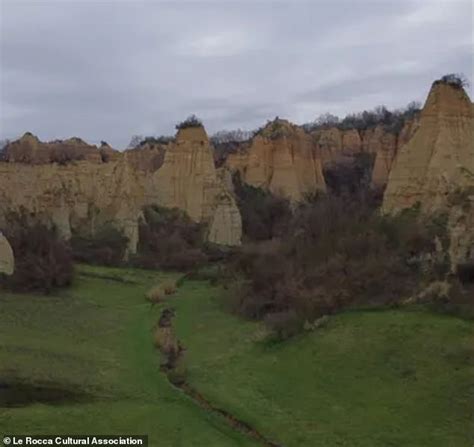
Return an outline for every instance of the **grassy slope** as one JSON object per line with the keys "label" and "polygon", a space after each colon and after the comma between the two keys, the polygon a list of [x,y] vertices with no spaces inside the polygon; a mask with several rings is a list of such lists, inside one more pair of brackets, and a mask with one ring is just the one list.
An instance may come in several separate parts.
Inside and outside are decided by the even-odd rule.
{"label": "grassy slope", "polygon": [[66,433],[116,434],[149,434],[150,446],[247,446],[253,444],[228,428],[221,420],[209,415],[180,393],[170,387],[165,377],[158,370],[158,357],[152,346],[150,328],[157,318],[158,309],[151,310],[143,298],[144,291],[160,277],[156,274],[131,270],[127,272],[87,267],[81,267],[89,272],[124,275],[140,284],[127,284],[95,278],[81,277],[72,289],[57,296],[41,297],[0,293],[0,382],[8,382],[14,378],[33,383],[44,382],[55,382],[72,389],[85,391],[95,396],[92,402],[57,406],[38,404],[20,408],[0,408],[0,434]]}
{"label": "grassy slope", "polygon": [[261,329],[256,323],[244,322],[222,311],[219,302],[219,290],[198,282],[186,282],[175,305],[177,312],[175,326],[179,337],[187,348],[188,381],[213,402],[252,424],[267,436],[288,446],[406,447],[459,447],[472,445],[472,411],[474,374],[474,323],[419,311],[394,311],[347,313],[332,318],[327,327],[280,344],[271,344],[258,340]]}

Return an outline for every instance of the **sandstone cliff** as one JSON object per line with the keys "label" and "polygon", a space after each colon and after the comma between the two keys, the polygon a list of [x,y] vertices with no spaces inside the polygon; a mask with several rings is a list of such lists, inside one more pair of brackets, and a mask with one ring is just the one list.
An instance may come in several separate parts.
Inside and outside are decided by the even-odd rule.
{"label": "sandstone cliff", "polygon": [[451,240],[451,259],[454,264],[474,256],[474,120],[472,104],[462,87],[454,86],[438,81],[433,84],[420,118],[419,128],[411,140],[401,148],[395,159],[384,196],[383,212],[392,213],[419,204],[423,212],[429,214],[444,213],[448,214],[448,229]]}
{"label": "sandstone cliff", "polygon": [[414,118],[406,121],[399,132],[387,129],[381,124],[364,130],[350,129],[341,129],[334,127],[320,129],[310,132],[316,143],[324,168],[343,163],[351,163],[356,155],[361,153],[372,154],[375,158],[372,176],[372,186],[376,188],[382,188],[386,185],[394,157],[402,145],[409,141],[418,128],[418,119]]}
{"label": "sandstone cliff", "polygon": [[14,258],[12,249],[8,241],[0,231],[0,274],[12,275],[14,271]]}
{"label": "sandstone cliff", "polygon": [[232,194],[226,187],[225,183],[214,167],[211,148],[204,128],[190,128],[179,132],[175,143],[169,144],[163,154],[160,149],[146,148],[141,152],[128,151],[123,154],[106,147],[85,150],[84,145],[77,142],[79,156],[62,163],[51,157],[53,145],[56,153],[69,152],[69,142],[62,148],[60,143],[42,143],[30,133],[10,145],[5,162],[0,162],[0,226],[5,224],[5,216],[10,211],[25,211],[46,222],[54,223],[63,237],[69,238],[74,231],[93,233],[104,224],[111,224],[122,230],[129,240],[129,252],[135,252],[138,240],[138,225],[143,206],[155,204],[167,207],[177,207],[187,212],[193,220],[206,222],[209,229],[209,240],[218,244],[235,245],[240,243],[241,233],[241,218]]}
{"label": "sandstone cliff", "polygon": [[208,137],[203,127],[189,127],[178,131],[175,142],[170,144],[164,155],[163,165],[150,177],[146,201],[150,203],[157,203],[166,207],[176,207],[186,211],[191,218],[196,221],[204,221],[209,223],[209,241],[229,245],[235,245],[240,243],[241,233],[241,222],[240,213],[232,194],[226,187],[225,183],[219,176],[214,164],[213,153]]}
{"label": "sandstone cliff", "polygon": [[284,120],[277,119],[266,126],[253,138],[248,148],[228,156],[225,165],[232,171],[238,171],[243,181],[253,186],[263,188],[272,192],[289,198],[295,201],[301,200],[305,194],[315,192],[319,190],[325,190],[325,185],[321,161],[317,154],[313,140],[303,129]]}
{"label": "sandstone cliff", "polygon": [[99,163],[103,162],[103,155],[113,150],[107,145],[103,145],[103,152],[95,146],[87,144],[82,140],[76,137],[65,140],[58,140],[46,143],[41,141],[35,136],[30,133],[26,133],[18,140],[10,143],[4,148],[3,157],[4,161],[37,165],[53,163],[58,163],[63,164],[77,160],[86,160],[93,163]]}
{"label": "sandstone cliff", "polygon": [[407,143],[413,136],[417,130],[419,125],[419,118],[417,117],[405,122],[400,132],[395,134],[389,132],[383,131],[382,126],[378,126],[373,133],[370,140],[375,141],[375,151],[376,156],[372,176],[372,186],[375,188],[384,188],[387,184],[390,171],[397,153],[400,151],[401,147]]}
{"label": "sandstone cliff", "polygon": [[363,143],[360,133],[356,129],[346,130],[342,130],[336,127],[329,127],[329,128],[314,130],[311,134],[318,148],[321,159],[324,167],[330,164],[350,161],[354,155],[361,152]]}
{"label": "sandstone cliff", "polygon": [[0,224],[4,225],[4,215],[10,211],[25,211],[36,216],[40,220],[47,223],[51,222],[56,225],[61,236],[68,239],[75,229],[83,233],[93,233],[102,225],[110,223],[123,230],[130,242],[130,250],[135,251],[138,235],[138,218],[143,202],[143,188],[137,175],[122,158],[119,162],[101,163],[94,163],[83,161],[61,165],[55,163],[41,166],[16,163],[0,163]]}
{"label": "sandstone cliff", "polygon": [[148,143],[133,149],[127,149],[124,153],[128,161],[135,169],[146,172],[153,172],[159,169],[163,165],[165,153],[167,149],[170,145]]}

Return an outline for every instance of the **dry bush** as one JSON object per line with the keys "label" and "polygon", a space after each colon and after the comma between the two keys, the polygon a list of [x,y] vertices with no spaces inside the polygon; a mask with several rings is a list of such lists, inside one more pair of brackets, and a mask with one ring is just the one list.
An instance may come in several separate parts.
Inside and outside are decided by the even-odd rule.
{"label": "dry bush", "polygon": [[437,296],[433,298],[429,304],[429,307],[436,312],[452,315],[462,318],[469,319],[474,319],[474,284],[470,283],[464,284],[454,277],[449,285],[449,292],[445,295]]}
{"label": "dry bush", "polygon": [[380,192],[370,189],[373,168],[375,161],[375,154],[363,153],[356,154],[350,161],[329,164],[324,167],[324,177],[328,191],[335,195],[349,195],[360,194],[362,191],[374,201],[375,207],[381,202],[382,196]]}
{"label": "dry bush", "polygon": [[124,260],[128,243],[128,238],[124,235],[122,231],[109,224],[103,226],[92,235],[87,235],[73,234],[70,242],[74,258],[77,261],[92,264],[111,266],[120,266]]}
{"label": "dry bush", "polygon": [[178,386],[183,385],[186,381],[187,374],[187,370],[183,356],[179,356],[173,363],[171,368],[167,374],[168,380],[174,385]]}
{"label": "dry bush", "polygon": [[145,296],[147,300],[148,301],[152,303],[158,303],[162,300],[164,293],[161,287],[157,286],[154,286],[146,292]]}
{"label": "dry bush", "polygon": [[204,252],[204,238],[205,228],[200,224],[193,222],[183,211],[176,209],[171,209],[155,206],[144,208],[144,218],[139,227],[139,236],[138,253],[133,260],[134,264],[140,267],[152,269],[166,269],[184,271],[188,271],[206,263],[208,258]]}
{"label": "dry bush", "polygon": [[1,284],[12,291],[27,292],[31,291],[49,293],[56,288],[69,286],[72,282],[74,273],[72,254],[68,244],[59,237],[55,228],[51,228],[37,222],[28,220],[24,215],[8,215],[8,225],[4,232],[12,247],[15,259],[15,270],[13,276],[2,278]]}
{"label": "dry bush", "polygon": [[175,128],[178,130],[189,128],[198,127],[203,127],[202,121],[197,117],[193,113],[193,115],[188,116],[185,120],[177,124],[176,124]]}
{"label": "dry bush", "polygon": [[176,293],[177,292],[177,288],[176,281],[172,280],[167,280],[162,283],[161,287],[165,295],[171,295]]}
{"label": "dry bush", "polygon": [[352,196],[349,201],[344,197],[322,197],[310,199],[297,209],[293,219],[280,239],[245,246],[231,266],[234,273],[244,278],[232,299],[232,309],[246,317],[259,319],[269,315],[268,324],[275,326],[282,338],[293,332],[295,327],[302,327],[305,320],[313,321],[317,318],[350,308],[395,305],[410,296],[417,287],[421,275],[426,274],[422,269],[422,260],[435,249],[434,234],[440,229],[435,225],[422,222],[415,213],[406,213],[395,218],[381,216],[367,203]]}
{"label": "dry bush", "polygon": [[282,235],[290,222],[292,214],[289,200],[276,196],[271,193],[244,183],[241,180],[240,176],[237,172],[233,177],[234,188],[237,198],[237,202],[242,218],[242,227],[244,238],[248,241],[258,241],[271,239]]}
{"label": "dry bush", "polygon": [[178,355],[180,350],[179,343],[174,335],[171,327],[159,327],[155,329],[153,338],[155,347],[159,349],[164,355],[174,357]]}
{"label": "dry bush", "polygon": [[302,318],[293,310],[286,311],[267,314],[264,319],[265,324],[273,333],[277,341],[283,341],[297,334],[302,329]]}
{"label": "dry bush", "polygon": [[458,276],[460,281],[464,284],[474,284],[474,260],[472,261],[463,263],[458,265],[457,268],[457,274]]}

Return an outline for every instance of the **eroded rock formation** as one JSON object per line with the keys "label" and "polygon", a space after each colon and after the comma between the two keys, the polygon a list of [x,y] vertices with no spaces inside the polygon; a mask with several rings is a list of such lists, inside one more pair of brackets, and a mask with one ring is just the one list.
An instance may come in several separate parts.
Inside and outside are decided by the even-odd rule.
{"label": "eroded rock formation", "polygon": [[282,195],[296,201],[301,200],[305,194],[325,189],[321,160],[317,154],[313,140],[303,129],[284,120],[277,119],[266,126],[254,137],[249,147],[234,154],[229,155],[225,164],[230,170],[239,172],[243,181],[248,184],[268,190],[275,194]]}
{"label": "eroded rock formation", "polygon": [[405,122],[400,132],[395,134],[383,130],[382,126],[378,126],[372,134],[369,140],[375,147],[375,161],[372,176],[372,186],[375,188],[384,188],[387,184],[390,171],[397,153],[400,151],[401,147],[407,143],[413,136],[417,130],[419,125],[419,116]]}
{"label": "eroded rock formation", "polygon": [[420,118],[419,128],[409,142],[401,148],[395,159],[384,196],[383,211],[387,213],[394,213],[418,204],[423,212],[432,215],[443,213],[448,215],[448,232],[451,240],[450,247],[451,262],[455,264],[474,257],[474,120],[472,103],[462,87],[458,87],[439,81],[433,84]]}
{"label": "eroded rock formation", "polygon": [[[51,158],[51,145],[56,151],[69,153],[69,139],[62,148],[60,143],[42,143],[29,134],[7,147],[5,161],[0,163],[0,225],[4,225],[6,215],[11,211],[33,214],[42,221],[54,223],[63,237],[69,238],[73,232],[93,233],[104,224],[111,224],[122,230],[129,240],[129,252],[135,252],[138,240],[138,225],[143,206],[155,204],[167,207],[177,207],[187,212],[193,220],[208,223],[209,240],[218,244],[235,245],[240,243],[241,233],[241,218],[232,194],[214,167],[211,148],[204,128],[190,128],[179,132],[175,143],[168,145],[164,154],[151,147],[140,153],[121,153],[105,147],[84,150],[81,143],[80,157],[68,157],[67,162],[60,162],[55,158]],[[157,156],[163,159],[156,163]]]}
{"label": "eroded rock formation", "polygon": [[209,223],[209,241],[229,245],[235,245],[240,243],[241,233],[241,221],[240,214],[233,196],[215,168],[212,150],[206,133],[203,127],[189,127],[178,131],[175,141],[165,153],[163,164],[149,179],[146,202],[151,203],[157,203],[166,207],[176,207],[186,211],[191,218],[196,221],[204,221]]}
{"label": "eroded rock formation", "polygon": [[0,231],[0,274],[12,275],[14,271],[14,257],[12,249],[8,241]]}
{"label": "eroded rock formation", "polygon": [[74,229],[85,234],[94,233],[100,226],[110,223],[123,230],[129,241],[131,251],[135,249],[138,236],[138,219],[144,196],[143,187],[137,175],[127,164],[123,157],[119,161],[107,163],[92,163],[88,161],[80,161],[63,165],[56,164],[36,165],[17,163],[0,163],[0,225],[9,211],[22,212],[35,215],[38,219],[46,223],[54,223],[62,237],[69,239]]}
{"label": "eroded rock formation", "polygon": [[102,146],[103,151],[95,146],[87,144],[82,140],[76,137],[65,140],[59,140],[46,143],[40,141],[37,137],[30,133],[26,133],[18,140],[10,143],[4,148],[3,157],[4,161],[39,165],[53,163],[65,164],[72,161],[85,160],[94,163],[101,163],[103,154],[109,154],[114,150],[107,145]]}
{"label": "eroded rock formation", "polygon": [[311,133],[316,142],[321,159],[324,167],[328,167],[343,163],[351,163],[357,155],[363,153],[372,154],[375,159],[372,177],[372,186],[376,188],[384,188],[388,180],[388,175],[397,152],[414,134],[418,126],[418,119],[414,118],[406,121],[399,132],[387,129],[381,124],[364,130],[350,129],[345,130],[334,127],[316,130]]}
{"label": "eroded rock formation", "polygon": [[358,131],[354,129],[348,130],[342,130],[335,127],[330,127],[330,128],[314,130],[311,134],[318,148],[321,159],[324,166],[337,163],[345,162],[351,160],[354,155],[361,152],[363,143],[361,136]]}

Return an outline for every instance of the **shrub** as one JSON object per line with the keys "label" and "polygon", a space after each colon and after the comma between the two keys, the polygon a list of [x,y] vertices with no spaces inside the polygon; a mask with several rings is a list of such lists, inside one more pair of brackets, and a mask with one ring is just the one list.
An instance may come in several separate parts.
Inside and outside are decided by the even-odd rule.
{"label": "shrub", "polygon": [[179,123],[175,126],[177,130],[178,130],[195,127],[202,127],[203,125],[200,119],[198,119],[194,114],[192,115],[191,115],[183,121]]}
{"label": "shrub", "polygon": [[15,270],[13,275],[0,280],[2,285],[11,290],[22,292],[38,291],[46,294],[57,288],[69,286],[73,279],[74,270],[71,251],[67,243],[60,239],[55,228],[51,228],[37,222],[29,222],[23,215],[11,215],[8,219],[8,226],[4,232],[12,247],[15,258]]}
{"label": "shrub", "polygon": [[353,159],[349,162],[333,163],[324,167],[324,175],[327,188],[329,192],[338,196],[344,195],[365,194],[367,199],[371,198],[374,202],[373,205],[378,207],[382,198],[381,194],[371,189],[371,180],[373,168],[375,161],[375,154],[371,154],[362,152],[354,155]]}
{"label": "shrub", "polygon": [[171,295],[176,293],[177,289],[176,281],[172,280],[165,280],[162,285],[162,289],[165,295]]}
{"label": "shrub", "polygon": [[187,271],[207,262],[207,258],[204,252],[204,239],[205,227],[201,224],[193,222],[184,212],[178,209],[172,209],[154,206],[144,208],[144,218],[139,226],[139,234],[138,253],[133,260],[134,264],[141,267],[153,269],[157,268]]}
{"label": "shrub", "polygon": [[421,275],[434,275],[432,268],[426,272],[422,267],[427,254],[431,254],[435,249],[433,240],[435,229],[427,231],[428,226],[414,213],[394,217],[383,217],[364,201],[353,197],[319,196],[299,205],[285,232],[277,239],[245,246],[231,265],[231,270],[245,279],[237,289],[232,299],[233,309],[246,317],[259,319],[273,313],[276,321],[271,318],[269,323],[293,326],[296,314],[309,321],[347,308],[395,305],[415,291]]}
{"label": "shrub", "polygon": [[122,264],[125,257],[128,244],[128,238],[124,235],[122,231],[107,223],[92,235],[87,235],[73,234],[71,241],[71,245],[74,259],[80,262],[110,266],[118,266]]}
{"label": "shrub", "polygon": [[429,306],[433,311],[445,314],[447,314],[467,319],[474,319],[474,303],[473,299],[474,295],[474,284],[463,284],[457,280],[453,280],[450,285],[449,292],[447,296],[432,300],[429,304]]}
{"label": "shrub", "polygon": [[474,284],[474,261],[470,261],[472,262],[466,262],[458,265],[457,268],[457,273],[460,281],[464,284]]}
{"label": "shrub", "polygon": [[150,136],[142,138],[140,141],[132,143],[134,144],[133,148],[139,148],[148,144],[153,146],[154,145],[166,145],[174,141],[174,137],[172,136],[160,135],[162,136]]}
{"label": "shrub", "polygon": [[185,384],[187,376],[187,370],[183,356],[179,356],[173,363],[172,368],[168,371],[167,376],[168,379],[173,385],[178,386]]}
{"label": "shrub", "polygon": [[420,112],[421,104],[417,102],[411,102],[403,109],[390,111],[384,106],[379,106],[372,110],[362,112],[348,115],[342,119],[336,116],[329,114],[321,115],[312,122],[304,124],[303,127],[306,131],[310,132],[321,129],[325,129],[333,127],[343,130],[355,129],[359,131],[363,131],[381,125],[383,126],[385,130],[395,134],[399,133],[406,121],[415,117]]}
{"label": "shrub", "polygon": [[162,300],[163,294],[162,288],[158,286],[154,286],[146,292],[145,296],[147,300],[148,301],[152,303],[158,303]]}
{"label": "shrub", "polygon": [[451,73],[443,76],[438,80],[434,82],[439,83],[444,83],[460,89],[467,87],[469,87],[469,82],[465,75],[460,73]]}
{"label": "shrub", "polygon": [[246,184],[241,181],[238,171],[233,177],[234,187],[237,198],[237,204],[241,213],[244,238],[251,241],[267,240],[281,235],[284,231],[291,218],[292,214],[289,200],[276,196],[271,193],[255,187]]}
{"label": "shrub", "polygon": [[302,318],[293,310],[285,311],[267,314],[264,319],[265,324],[273,333],[277,341],[283,341],[297,334],[301,330],[303,322]]}
{"label": "shrub", "polygon": [[272,140],[277,139],[281,137],[288,136],[289,132],[287,128],[286,128],[284,124],[284,120],[281,120],[277,115],[273,120],[269,121],[262,127],[254,131],[254,136],[259,135],[263,137],[268,138]]}

